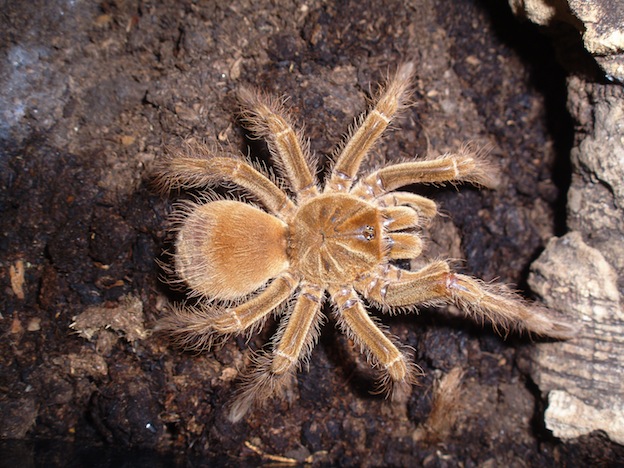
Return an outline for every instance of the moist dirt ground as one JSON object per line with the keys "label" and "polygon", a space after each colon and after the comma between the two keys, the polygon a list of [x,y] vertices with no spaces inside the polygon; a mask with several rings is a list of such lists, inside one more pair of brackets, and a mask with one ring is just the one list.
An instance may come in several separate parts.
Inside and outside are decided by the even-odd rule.
{"label": "moist dirt ground", "polygon": [[[487,325],[475,324],[448,309],[423,309],[417,314],[387,316],[373,310],[411,352],[424,374],[405,403],[393,405],[374,392],[376,374],[329,318],[318,345],[284,401],[270,401],[236,425],[227,420],[227,410],[251,351],[268,343],[277,324],[273,322],[252,339],[232,338],[220,348],[197,354],[181,352],[151,329],[170,304],[183,298],[162,281],[171,241],[167,220],[173,198],[156,194],[149,174],[155,161],[190,137],[218,151],[225,146],[267,162],[266,146],[248,137],[237,118],[236,89],[243,84],[286,96],[296,121],[303,126],[323,169],[356,115],[365,110],[380,81],[403,60],[416,62],[413,101],[364,165],[365,169],[407,158],[455,151],[466,143],[489,148],[489,157],[500,170],[500,187],[496,191],[453,186],[416,188],[437,201],[443,214],[427,233],[428,258],[453,258],[459,270],[482,278],[514,284],[527,298],[532,296],[525,283],[530,265],[551,236],[565,233],[565,195],[569,179],[568,152],[572,143],[572,123],[565,109],[565,76],[547,37],[531,25],[519,23],[502,2],[469,0],[282,2],[103,1],[40,0],[31,2],[2,2],[0,25],[0,273],[0,466],[188,466],[275,463],[363,466],[614,466],[624,453],[599,433],[563,444],[542,425],[543,398],[521,368],[533,342],[512,332],[504,339]],[[455,368],[464,374],[447,430],[432,435],[430,415],[437,382]]]}

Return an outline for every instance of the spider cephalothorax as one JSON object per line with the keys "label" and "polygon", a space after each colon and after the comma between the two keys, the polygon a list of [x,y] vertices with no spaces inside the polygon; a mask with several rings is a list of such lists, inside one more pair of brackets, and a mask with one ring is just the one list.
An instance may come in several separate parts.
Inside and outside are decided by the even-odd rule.
{"label": "spider cephalothorax", "polygon": [[547,310],[527,303],[502,286],[488,285],[474,278],[452,272],[447,261],[435,261],[414,272],[396,267],[391,260],[418,258],[423,250],[419,229],[438,213],[434,202],[416,194],[396,189],[415,183],[467,182],[489,186],[490,169],[483,159],[468,150],[435,158],[393,164],[358,178],[359,165],[405,101],[414,65],[403,64],[379,95],[374,107],[360,121],[339,152],[323,189],[314,176],[313,159],[301,135],[294,131],[290,120],[279,102],[247,89],[239,92],[244,120],[251,132],[266,139],[280,176],[287,181],[294,199],[266,174],[238,156],[215,155],[200,147],[168,158],[159,170],[159,179],[165,189],[233,185],[243,188],[263,209],[242,201],[212,198],[204,203],[187,203],[177,216],[179,226],[174,257],[176,274],[199,299],[197,305],[177,308],[160,324],[184,345],[209,346],[215,337],[248,332],[259,327],[274,310],[283,315],[271,349],[257,356],[254,370],[232,408],[231,418],[239,419],[252,404],[278,393],[311,351],[317,339],[323,318],[321,306],[327,293],[332,303],[333,314],[340,329],[356,342],[384,375],[383,380],[389,389],[410,387],[416,368],[392,336],[377,326],[364,307],[363,299],[380,306],[383,311],[409,311],[417,305],[453,303],[479,320],[485,317],[502,326],[515,325],[538,334],[564,339],[573,335],[573,327],[554,318]]}

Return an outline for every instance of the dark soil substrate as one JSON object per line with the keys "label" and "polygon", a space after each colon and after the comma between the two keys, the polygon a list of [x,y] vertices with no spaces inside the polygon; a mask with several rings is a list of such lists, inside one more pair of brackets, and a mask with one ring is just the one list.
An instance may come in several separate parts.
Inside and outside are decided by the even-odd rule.
{"label": "dark soil substrate", "polygon": [[[413,106],[403,114],[366,167],[419,154],[450,151],[469,140],[492,146],[491,157],[501,168],[503,183],[498,191],[479,191],[470,187],[426,188],[423,193],[436,199],[445,213],[428,233],[429,255],[462,258],[460,269],[488,280],[497,278],[523,288],[529,266],[550,236],[563,233],[564,207],[572,126],[565,110],[565,79],[547,39],[530,26],[518,23],[500,2],[462,0],[405,5],[400,1],[291,2],[241,2],[219,7],[216,2],[163,1],[154,3],[115,1],[95,3],[54,0],[3,4],[0,19],[0,185],[0,278],[5,292],[0,299],[0,466],[158,466],[276,462],[277,458],[331,465],[404,466],[533,466],[612,465],[624,452],[598,433],[566,444],[553,438],[542,425],[543,399],[518,366],[532,343],[519,335],[503,340],[491,329],[462,320],[445,310],[422,310],[419,314],[382,318],[392,332],[410,347],[424,374],[405,406],[392,406],[373,393],[376,375],[329,320],[307,368],[299,374],[288,401],[272,401],[237,425],[225,419],[237,382],[237,369],[247,362],[249,350],[263,347],[276,327],[273,323],[252,340],[232,339],[221,348],[198,355],[176,351],[163,337],[147,333],[167,305],[181,296],[161,282],[163,271],[155,261],[169,245],[166,218],[172,204],[151,189],[149,172],[155,160],[190,136],[215,148],[225,144],[264,160],[267,148],[247,138],[236,118],[235,88],[243,83],[290,96],[289,104],[325,168],[331,152],[387,71],[406,58],[417,63]],[[418,437],[430,411],[434,381],[457,366],[465,371],[455,428],[440,441]],[[86,312],[93,321],[89,333],[70,325]],[[110,315],[116,324],[94,322]]]}

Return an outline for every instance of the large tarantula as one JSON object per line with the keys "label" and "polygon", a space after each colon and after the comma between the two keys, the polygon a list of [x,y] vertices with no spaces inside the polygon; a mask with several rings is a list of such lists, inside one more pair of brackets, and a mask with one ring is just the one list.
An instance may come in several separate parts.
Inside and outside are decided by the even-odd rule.
{"label": "large tarantula", "polygon": [[195,305],[177,308],[159,326],[172,333],[182,345],[208,347],[216,337],[256,330],[273,311],[283,314],[271,351],[258,353],[254,368],[232,408],[230,419],[239,420],[252,405],[280,392],[308,356],[317,341],[324,315],[320,310],[327,293],[333,305],[333,315],[340,329],[365,352],[370,362],[384,373],[382,381],[389,391],[411,386],[417,369],[395,340],[368,314],[362,298],[385,311],[412,311],[418,305],[452,303],[480,322],[484,318],[504,327],[515,325],[537,334],[566,339],[573,334],[573,327],[552,317],[546,309],[530,305],[501,285],[488,285],[472,277],[454,273],[446,261],[435,261],[414,272],[394,266],[393,260],[419,258],[423,247],[419,231],[437,212],[435,202],[413,193],[394,190],[416,183],[468,182],[487,186],[490,182],[488,165],[473,152],[467,150],[439,157],[390,165],[358,177],[360,164],[405,102],[414,66],[410,63],[403,64],[380,92],[373,109],[359,119],[345,144],[340,148],[325,186],[320,188],[307,142],[294,128],[281,102],[245,89],[239,92],[245,122],[250,131],[266,140],[280,176],[288,181],[294,200],[267,174],[241,157],[214,155],[202,148],[169,157],[160,169],[159,179],[164,188],[203,188],[220,184],[241,187],[262,206],[210,195],[199,202],[189,202],[177,213],[178,227],[174,258],[176,274],[199,299]]}

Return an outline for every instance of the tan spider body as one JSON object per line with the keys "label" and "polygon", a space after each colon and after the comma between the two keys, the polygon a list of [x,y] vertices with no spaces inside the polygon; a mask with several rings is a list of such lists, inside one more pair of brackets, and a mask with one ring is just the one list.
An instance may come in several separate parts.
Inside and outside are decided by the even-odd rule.
{"label": "tan spider body", "polygon": [[405,63],[382,91],[373,109],[362,118],[338,156],[323,190],[314,177],[312,158],[301,136],[295,132],[281,105],[257,93],[244,90],[240,93],[245,121],[252,132],[266,139],[280,174],[287,179],[296,198],[292,200],[275,182],[241,158],[206,155],[177,155],[166,161],[160,172],[160,182],[167,188],[233,184],[243,188],[263,205],[264,210],[247,203],[227,199],[192,204],[182,211],[176,244],[175,267],[178,276],[200,300],[197,306],[177,309],[160,324],[185,345],[203,346],[212,344],[214,337],[251,331],[276,310],[284,313],[271,351],[257,355],[255,369],[232,408],[231,419],[239,420],[252,404],[278,393],[315,346],[323,318],[321,307],[326,293],[330,296],[337,325],[364,350],[370,361],[384,372],[384,382],[392,389],[409,387],[414,379],[416,368],[387,331],[381,329],[367,313],[362,298],[381,306],[383,310],[405,310],[416,305],[454,303],[478,319],[487,318],[503,327],[514,324],[538,334],[564,339],[573,335],[573,327],[550,316],[547,310],[528,304],[502,286],[486,285],[479,280],[452,272],[445,261],[436,261],[415,272],[395,267],[390,260],[418,258],[423,250],[419,229],[438,213],[432,200],[395,189],[415,183],[469,182],[489,186],[488,165],[469,151],[427,160],[408,162],[387,166],[358,179],[359,165],[404,102],[414,66]]}

